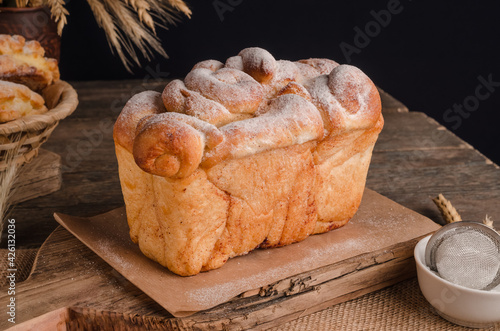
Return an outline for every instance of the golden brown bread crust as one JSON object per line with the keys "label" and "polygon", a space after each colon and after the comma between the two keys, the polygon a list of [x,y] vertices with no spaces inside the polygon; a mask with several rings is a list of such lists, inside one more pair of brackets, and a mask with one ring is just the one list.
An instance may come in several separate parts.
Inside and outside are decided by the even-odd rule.
{"label": "golden brown bread crust", "polygon": [[115,142],[126,148],[129,152],[133,151],[134,140],[136,136],[136,129],[140,120],[150,115],[158,114],[165,111],[160,93],[152,91],[144,91],[133,96],[126,104],[123,109],[114,126],[114,130],[113,134]]}
{"label": "golden brown bread crust", "polygon": [[273,247],[287,245],[304,239],[313,234],[325,232],[343,225],[354,215],[360,203],[373,147],[383,124],[380,99],[376,87],[359,69],[324,59],[310,59],[297,62],[277,61],[267,51],[257,48],[248,48],[223,63],[212,59],[196,64],[184,81],[174,80],[167,85],[162,93],[144,92],[127,103],[115,126],[114,135],[122,188],[126,204],[131,236],[145,254],[180,275],[190,275],[220,267],[231,257],[245,254],[258,247]]}
{"label": "golden brown bread crust", "polygon": [[208,148],[213,148],[221,143],[224,138],[222,134],[215,126],[191,116],[177,113],[164,113],[144,118],[137,126],[133,150],[134,158],[138,166],[142,169],[152,174],[159,176],[184,178],[193,173],[198,167],[202,159],[205,148],[205,144]]}
{"label": "golden brown bread crust", "polygon": [[47,86],[59,80],[60,77],[57,60],[43,57],[45,52],[38,41],[33,40],[26,42],[24,37],[17,35],[12,36],[8,35],[0,34],[0,80],[23,84],[27,86],[34,91],[40,91]]}
{"label": "golden brown bread crust", "polygon": [[32,91],[27,87],[23,85],[0,80],[0,123],[11,121],[19,118],[25,116],[37,114],[41,114],[47,111],[44,100],[42,96]]}

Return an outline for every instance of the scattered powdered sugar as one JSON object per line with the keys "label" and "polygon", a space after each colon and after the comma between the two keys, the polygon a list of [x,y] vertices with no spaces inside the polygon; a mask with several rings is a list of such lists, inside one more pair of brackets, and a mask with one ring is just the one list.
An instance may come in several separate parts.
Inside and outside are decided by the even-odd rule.
{"label": "scattered powdered sugar", "polygon": [[115,268],[121,272],[126,272],[135,266],[128,262],[128,258],[122,256],[117,248],[118,246],[114,245],[110,242],[103,239],[99,239],[101,240],[96,241],[95,248],[99,253],[99,255],[105,257],[107,262]]}

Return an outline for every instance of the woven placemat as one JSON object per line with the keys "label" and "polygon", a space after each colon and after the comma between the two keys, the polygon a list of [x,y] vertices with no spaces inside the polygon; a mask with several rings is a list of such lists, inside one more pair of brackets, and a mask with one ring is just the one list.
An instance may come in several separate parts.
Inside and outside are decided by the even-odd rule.
{"label": "woven placemat", "polygon": [[274,331],[296,331],[348,330],[500,330],[500,324],[488,329],[471,329],[453,324],[440,317],[425,299],[419,288],[417,279],[413,278],[382,290],[371,293],[350,301],[339,304],[289,322],[279,327],[268,329]]}

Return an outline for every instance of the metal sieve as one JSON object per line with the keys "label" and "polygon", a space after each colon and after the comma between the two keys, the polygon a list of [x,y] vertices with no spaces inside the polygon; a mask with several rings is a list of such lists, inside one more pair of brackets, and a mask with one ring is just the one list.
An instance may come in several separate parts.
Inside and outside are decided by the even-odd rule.
{"label": "metal sieve", "polygon": [[460,221],[462,222],[454,222],[446,225],[432,235],[426,247],[425,256],[425,260],[428,267],[442,278],[452,283],[473,289],[484,290],[491,290],[500,284],[500,234],[491,228],[480,223]]}

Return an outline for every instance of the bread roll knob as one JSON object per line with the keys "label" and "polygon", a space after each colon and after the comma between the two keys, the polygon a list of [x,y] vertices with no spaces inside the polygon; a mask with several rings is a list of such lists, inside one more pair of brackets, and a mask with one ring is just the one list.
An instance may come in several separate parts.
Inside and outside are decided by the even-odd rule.
{"label": "bread roll knob", "polygon": [[198,168],[204,153],[205,147],[214,147],[222,142],[223,136],[215,126],[188,115],[176,113],[163,113],[156,115],[147,117],[138,124],[133,147],[133,153],[136,164],[145,171],[158,176],[181,178],[189,176]]}
{"label": "bread roll knob", "polygon": [[261,83],[266,83],[272,79],[275,74],[276,70],[276,61],[272,55],[266,50],[256,47],[248,48],[241,51],[238,55],[242,58],[243,70],[251,76],[256,80]]}

